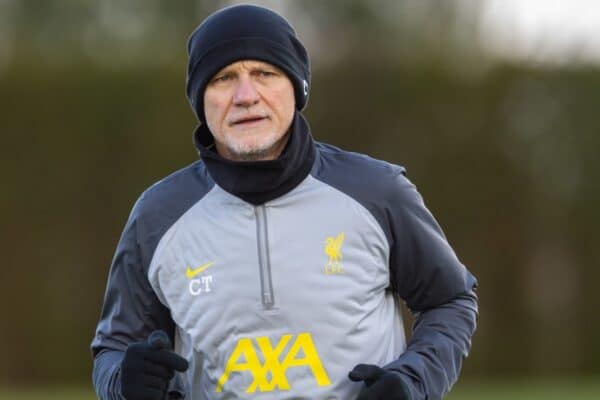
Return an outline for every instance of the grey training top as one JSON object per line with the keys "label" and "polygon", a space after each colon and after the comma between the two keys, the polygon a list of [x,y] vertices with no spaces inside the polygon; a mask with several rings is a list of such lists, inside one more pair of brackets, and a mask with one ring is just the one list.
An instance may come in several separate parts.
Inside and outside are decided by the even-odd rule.
{"label": "grey training top", "polygon": [[[119,366],[124,351],[131,342],[145,340],[154,329],[165,329],[174,340],[175,351],[190,361],[190,368],[173,382],[173,395],[179,393],[189,399],[355,399],[363,383],[350,382],[346,375],[358,363],[376,364],[400,372],[414,399],[440,399],[458,378],[461,362],[469,350],[477,316],[476,281],[456,257],[447,240],[402,167],[313,141],[297,119],[295,136],[308,135],[308,141],[292,142],[288,153],[298,146],[311,148],[310,167],[300,181],[282,195],[251,202],[225,189],[232,178],[227,173],[209,168],[206,157],[164,179],[146,190],[134,207],[120,240],[111,268],[102,314],[92,346],[95,358],[94,383],[100,399],[120,399]],[[417,317],[411,340],[406,343],[397,299],[402,298]]]}

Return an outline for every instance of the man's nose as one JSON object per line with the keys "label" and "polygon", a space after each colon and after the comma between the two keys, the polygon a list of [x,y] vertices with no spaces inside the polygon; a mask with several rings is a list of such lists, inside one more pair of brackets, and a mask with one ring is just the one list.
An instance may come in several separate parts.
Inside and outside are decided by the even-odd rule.
{"label": "man's nose", "polygon": [[260,98],[258,93],[250,77],[241,77],[238,81],[236,86],[233,100],[234,104],[240,106],[244,107],[248,107],[257,103]]}

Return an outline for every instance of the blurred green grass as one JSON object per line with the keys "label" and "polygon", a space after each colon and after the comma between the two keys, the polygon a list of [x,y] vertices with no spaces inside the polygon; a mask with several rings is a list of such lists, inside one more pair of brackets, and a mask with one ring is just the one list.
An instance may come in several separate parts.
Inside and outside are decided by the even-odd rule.
{"label": "blurred green grass", "polygon": [[[522,381],[460,381],[446,399],[451,400],[540,400],[595,400],[600,399],[600,379],[586,378],[588,379],[577,378],[568,380]],[[96,398],[91,388],[56,388],[21,390],[4,388],[0,389],[0,400],[92,400]]]}
{"label": "blurred green grass", "polygon": [[479,381],[463,380],[458,382],[451,393],[445,399],[452,400],[530,400],[600,400],[600,378],[578,378],[573,379],[531,380],[514,381],[514,380]]}

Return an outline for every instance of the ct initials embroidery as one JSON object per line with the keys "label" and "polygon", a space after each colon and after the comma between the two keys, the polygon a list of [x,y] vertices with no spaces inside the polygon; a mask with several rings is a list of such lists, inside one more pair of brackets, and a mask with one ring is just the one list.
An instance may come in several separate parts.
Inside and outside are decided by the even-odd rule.
{"label": "ct initials embroidery", "polygon": [[215,263],[211,261],[202,265],[197,268],[193,269],[188,265],[185,272],[186,277],[189,281],[188,290],[189,288],[189,293],[193,296],[197,296],[202,294],[211,292],[211,288],[213,281],[212,275],[201,276],[197,279],[193,279],[198,275],[205,271]]}

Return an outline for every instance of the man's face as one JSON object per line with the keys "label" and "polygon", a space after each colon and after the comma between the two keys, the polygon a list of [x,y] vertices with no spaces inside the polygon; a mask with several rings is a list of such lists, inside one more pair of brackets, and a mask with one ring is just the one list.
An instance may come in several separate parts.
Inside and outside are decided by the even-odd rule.
{"label": "man's face", "polygon": [[294,89],[292,83],[282,70],[268,63],[251,60],[242,60],[231,64],[223,68],[209,81],[204,93],[204,111],[207,125],[214,137],[217,152],[225,158],[238,161],[261,160],[275,159],[279,156],[289,138],[288,131],[293,118],[295,107]]}

